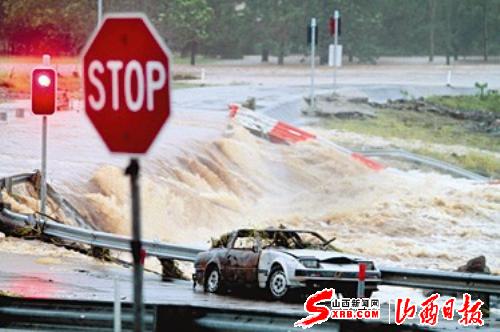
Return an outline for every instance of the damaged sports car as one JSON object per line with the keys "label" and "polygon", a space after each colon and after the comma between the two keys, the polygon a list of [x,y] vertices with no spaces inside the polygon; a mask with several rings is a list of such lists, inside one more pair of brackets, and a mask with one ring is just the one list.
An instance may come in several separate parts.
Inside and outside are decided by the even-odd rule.
{"label": "damaged sports car", "polygon": [[261,230],[247,229],[241,229],[221,236],[218,240],[213,241],[212,248],[199,254],[194,264],[195,270],[193,280],[195,284],[202,285],[205,291],[212,293],[221,293],[228,289],[239,286],[265,288],[273,299],[282,299],[293,289],[307,288],[309,289],[331,287],[346,297],[356,297],[359,263],[366,263],[365,296],[369,298],[381,280],[381,274],[372,261],[339,252],[330,243],[335,239],[327,240],[316,232],[304,230],[272,229]]}

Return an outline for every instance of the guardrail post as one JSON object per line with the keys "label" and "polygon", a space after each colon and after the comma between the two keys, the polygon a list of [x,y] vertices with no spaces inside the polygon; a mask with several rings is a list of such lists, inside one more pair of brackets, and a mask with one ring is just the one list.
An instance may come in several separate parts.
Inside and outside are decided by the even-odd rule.
{"label": "guardrail post", "polygon": [[366,264],[364,263],[359,263],[358,279],[357,296],[359,298],[364,298],[365,296],[365,288],[366,268]]}
{"label": "guardrail post", "polygon": [[16,118],[24,118],[25,110],[21,108],[17,108],[15,114]]}
{"label": "guardrail post", "polygon": [[8,117],[7,112],[0,112],[0,122],[6,122],[8,121]]}
{"label": "guardrail post", "polygon": [[478,293],[477,296],[482,302],[483,300],[483,304],[480,309],[483,314],[484,319],[485,318],[489,318],[490,316],[490,294],[486,293]]}
{"label": "guardrail post", "polygon": [[121,332],[121,307],[120,290],[118,278],[115,277],[114,280],[114,332]]}
{"label": "guardrail post", "polygon": [[6,178],[5,179],[5,186],[8,194],[11,194],[12,192],[12,186],[13,186],[12,182],[12,178],[10,177]]}

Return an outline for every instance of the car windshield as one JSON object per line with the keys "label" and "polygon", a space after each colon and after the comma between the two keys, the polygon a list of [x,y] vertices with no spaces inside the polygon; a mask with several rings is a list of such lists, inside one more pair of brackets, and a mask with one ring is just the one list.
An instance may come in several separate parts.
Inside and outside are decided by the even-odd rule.
{"label": "car windshield", "polygon": [[303,231],[266,231],[261,233],[262,248],[275,247],[290,249],[334,249],[326,243],[328,242],[318,234],[313,232]]}

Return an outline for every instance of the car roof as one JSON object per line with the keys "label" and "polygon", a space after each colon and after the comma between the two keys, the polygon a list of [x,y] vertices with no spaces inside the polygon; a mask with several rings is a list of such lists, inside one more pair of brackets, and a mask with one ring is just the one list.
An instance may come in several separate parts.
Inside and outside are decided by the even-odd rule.
{"label": "car roof", "polygon": [[240,233],[272,233],[278,232],[287,233],[297,233],[295,232],[302,233],[310,233],[318,237],[323,241],[327,240],[320,234],[316,232],[311,230],[295,229],[287,229],[275,228],[259,229],[255,229],[241,228],[243,229],[238,229],[228,234],[231,236],[233,236]]}
{"label": "car roof", "polygon": [[286,232],[304,232],[313,233],[317,234],[317,232],[312,230],[300,229],[289,229],[273,228],[259,229],[241,228],[243,229],[238,229],[230,233],[239,232]]}

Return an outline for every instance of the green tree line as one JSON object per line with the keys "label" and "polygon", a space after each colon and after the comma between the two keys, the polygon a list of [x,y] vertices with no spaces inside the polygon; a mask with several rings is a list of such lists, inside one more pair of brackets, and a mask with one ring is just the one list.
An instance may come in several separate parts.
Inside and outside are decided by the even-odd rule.
{"label": "green tree line", "polygon": [[[270,55],[278,56],[278,63],[283,64],[285,56],[292,53],[307,54],[306,27],[312,17],[317,18],[319,31],[319,47],[322,63],[327,59],[327,47],[333,40],[328,31],[328,20],[335,9],[340,11],[342,19],[342,33],[340,40],[349,61],[374,62],[380,56],[427,56],[432,63],[436,55],[446,55],[448,62],[461,57],[479,55],[487,62],[489,57],[500,53],[500,0],[233,0],[103,0],[104,12],[139,11],[146,13],[166,40],[171,49],[191,58],[191,63],[195,63],[197,54],[227,58],[239,58],[246,54],[261,54],[263,62],[268,61]],[[56,55],[73,55],[78,54],[97,23],[97,0],[0,0],[0,52],[5,54],[36,55],[46,52]]]}

